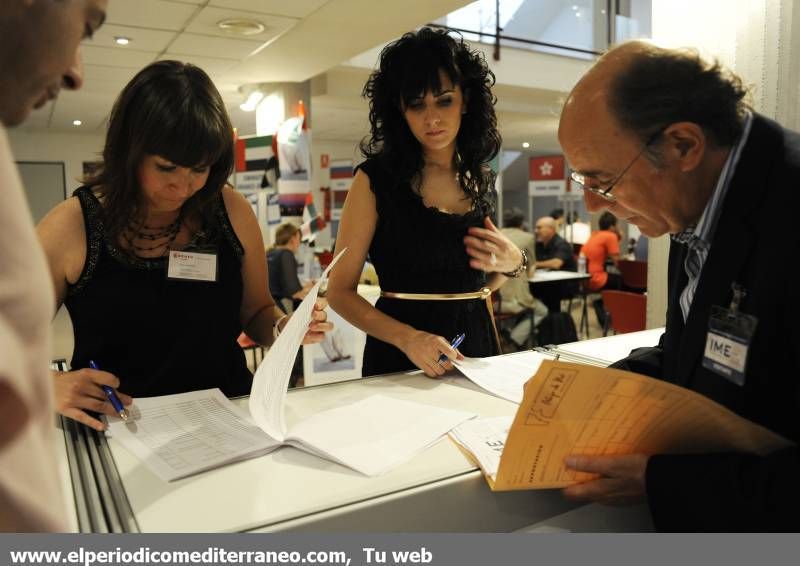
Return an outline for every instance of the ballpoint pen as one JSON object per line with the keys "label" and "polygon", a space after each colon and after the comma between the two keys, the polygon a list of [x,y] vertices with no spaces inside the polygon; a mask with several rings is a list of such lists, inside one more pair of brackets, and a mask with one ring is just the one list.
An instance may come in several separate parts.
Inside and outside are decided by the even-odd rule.
{"label": "ballpoint pen", "polygon": [[[465,337],[464,333],[457,335],[451,342],[450,345],[454,350],[462,343]],[[438,363],[441,364],[447,361],[449,359],[443,352],[438,359]]]}
{"label": "ballpoint pen", "polygon": [[[111,386],[101,384],[102,388],[115,410],[123,421],[127,421],[129,417],[127,410],[124,407],[114,390]],[[90,360],[88,365],[93,369],[98,370],[100,369],[95,362]]]}

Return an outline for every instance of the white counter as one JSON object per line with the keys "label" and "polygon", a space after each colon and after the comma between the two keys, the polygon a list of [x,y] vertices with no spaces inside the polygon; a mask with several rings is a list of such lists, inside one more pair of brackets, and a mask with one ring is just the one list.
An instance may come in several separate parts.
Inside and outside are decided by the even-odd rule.
{"label": "white counter", "polygon": [[[367,477],[344,467],[288,446],[264,456],[233,464],[175,482],[162,481],[137,458],[112,439],[96,438],[91,432],[85,435],[106,459],[83,468],[104,474],[97,478],[82,477],[84,485],[97,484],[100,488],[100,510],[95,500],[87,505],[95,516],[116,516],[109,522],[108,530],[155,532],[218,532],[299,530],[325,532],[487,532],[512,531],[533,525],[533,529],[600,531],[651,530],[648,518],[640,509],[610,513],[593,505],[582,508],[564,499],[559,490],[491,492],[478,468],[446,437],[391,472],[378,477]],[[421,375],[390,375],[289,391],[287,398],[286,422],[289,426],[311,414],[374,394],[380,394],[489,416],[514,414],[518,406],[482,392],[463,377],[452,375],[436,381]]]}

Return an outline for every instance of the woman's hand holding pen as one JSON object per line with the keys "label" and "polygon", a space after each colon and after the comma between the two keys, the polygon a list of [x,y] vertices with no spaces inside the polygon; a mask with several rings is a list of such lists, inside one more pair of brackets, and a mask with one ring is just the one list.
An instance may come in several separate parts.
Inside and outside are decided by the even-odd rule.
{"label": "woman's hand holding pen", "polygon": [[327,307],[327,300],[323,298],[318,298],[312,312],[312,320],[302,342],[304,344],[311,344],[323,342],[325,333],[333,330],[333,324],[327,321],[327,314],[325,310]]}
{"label": "woman's hand holding pen", "polygon": [[[118,413],[109,401],[106,394],[102,389],[102,385],[106,385],[116,389],[120,383],[117,377],[108,372],[87,368],[68,372],[52,372],[54,378],[56,407],[59,413],[100,431],[106,428],[103,422],[89,415],[86,411],[90,411],[116,417]],[[120,401],[126,406],[130,405],[133,400],[130,396],[117,392]]]}
{"label": "woman's hand holding pen", "polygon": [[[445,338],[426,332],[413,329],[410,333],[396,344],[416,366],[429,377],[438,377],[454,367],[450,360],[455,359],[463,359],[462,355],[454,348],[448,342]],[[440,358],[442,354],[446,355],[446,360],[440,363]]]}
{"label": "woman's hand holding pen", "polygon": [[468,235],[463,238],[467,253],[470,257],[470,266],[474,269],[482,270],[486,272],[494,272],[505,273],[512,272],[518,268],[523,260],[522,253],[519,248],[515,245],[494,225],[487,216],[484,220],[484,228],[472,227],[468,228]]}

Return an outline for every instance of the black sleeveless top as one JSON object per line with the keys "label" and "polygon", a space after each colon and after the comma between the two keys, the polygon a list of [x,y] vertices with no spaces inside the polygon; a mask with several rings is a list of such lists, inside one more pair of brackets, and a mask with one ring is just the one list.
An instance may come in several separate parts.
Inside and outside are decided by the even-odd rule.
{"label": "black sleeveless top", "polygon": [[218,387],[228,396],[249,394],[252,378],[237,339],[242,329],[239,317],[243,291],[241,261],[244,251],[230,224],[221,193],[214,202],[214,222],[199,232],[185,250],[217,254],[217,282],[204,282],[166,279],[167,258],[139,259],[124,252],[108,239],[102,221],[102,206],[89,187],[81,187],[74,192],[82,207],[87,239],[87,258],[78,282],[69,287],[65,303],[72,320],[75,341],[72,369],[87,368],[91,359],[101,368],[116,375],[121,380],[120,391],[135,397],[162,395]]}
{"label": "black sleeveless top", "polygon": [[[470,226],[482,226],[484,217],[494,214],[494,192],[487,192],[483,198],[474,202],[472,210],[464,215],[444,213],[434,207],[426,207],[420,196],[414,193],[409,183],[396,183],[387,169],[378,159],[370,159],[357,166],[369,176],[371,189],[375,195],[378,220],[369,251],[369,257],[377,272],[382,291],[413,293],[456,293],[477,291],[486,286],[486,273],[471,268],[463,240]],[[498,354],[491,320],[484,299],[450,301],[424,301],[381,298],[376,303],[378,310],[417,329],[442,336],[449,341],[462,332],[467,336],[458,349],[466,356],[480,357]],[[362,372],[364,376],[411,370],[416,367],[402,351],[369,335],[366,342]]]}

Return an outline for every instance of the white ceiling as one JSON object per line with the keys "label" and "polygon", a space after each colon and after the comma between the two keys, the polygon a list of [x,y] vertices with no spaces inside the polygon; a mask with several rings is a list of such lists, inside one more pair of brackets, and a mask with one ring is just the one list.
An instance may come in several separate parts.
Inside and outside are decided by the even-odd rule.
{"label": "white ceiling", "polygon": [[[106,24],[82,47],[86,82],[80,92],[63,92],[55,102],[34,113],[23,129],[91,133],[102,133],[114,99],[138,70],[155,60],[173,58],[194,63],[208,72],[222,94],[235,126],[245,133],[254,131],[254,114],[241,112],[237,106],[245,99],[239,89],[243,85],[265,82],[301,81],[312,79],[313,128],[315,139],[352,142],[367,133],[367,106],[359,96],[370,69],[341,66],[346,61],[469,3],[469,0],[110,0]],[[523,141],[552,146],[561,92],[497,85],[498,115],[505,140],[516,147]],[[234,18],[254,19],[265,26],[264,32],[249,36],[234,36],[216,26],[219,21]],[[127,36],[133,41],[125,47],[115,44],[116,36]],[[71,124],[76,118],[84,123],[78,129]]]}

